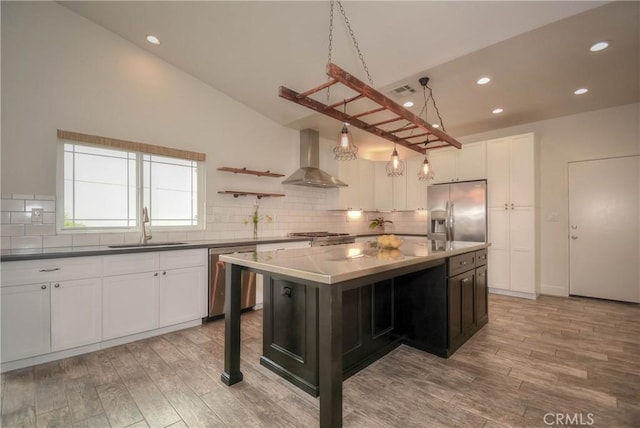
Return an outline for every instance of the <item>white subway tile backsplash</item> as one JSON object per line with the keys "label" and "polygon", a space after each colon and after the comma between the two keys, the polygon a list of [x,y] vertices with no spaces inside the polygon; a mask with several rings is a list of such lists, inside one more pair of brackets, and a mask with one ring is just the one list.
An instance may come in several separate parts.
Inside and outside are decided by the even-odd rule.
{"label": "white subway tile backsplash", "polygon": [[55,201],[40,200],[36,200],[30,201],[25,201],[25,206],[24,210],[30,212],[34,208],[42,208],[46,212],[55,212]]}
{"label": "white subway tile backsplash", "polygon": [[56,234],[56,230],[55,225],[51,224],[26,224],[25,229],[25,235],[30,236],[50,236]]}
{"label": "white subway tile backsplash", "polygon": [[55,196],[51,195],[38,195],[36,194],[34,199],[39,200],[48,200],[53,201],[56,199]]}
{"label": "white subway tile backsplash", "polygon": [[11,249],[27,249],[42,248],[43,242],[43,236],[15,236],[11,238]]}
{"label": "white subway tile backsplash", "polygon": [[11,218],[10,222],[13,224],[26,224],[31,223],[31,213],[21,212],[10,212]]}
{"label": "white subway tile backsplash", "polygon": [[72,244],[74,247],[83,246],[95,246],[100,245],[100,234],[92,234],[84,233],[82,234],[76,234],[72,235]]}
{"label": "white subway tile backsplash", "polygon": [[27,200],[34,199],[34,195],[32,194],[19,194],[13,193],[12,195],[12,199],[20,199]]}
{"label": "white subway tile backsplash", "polygon": [[1,237],[0,240],[0,249],[4,250],[11,249],[11,237]]}
{"label": "white subway tile backsplash", "polygon": [[100,234],[99,237],[100,245],[105,245],[124,244],[124,233],[112,233],[110,234]]}
{"label": "white subway tile backsplash", "polygon": [[4,236],[23,236],[24,234],[24,225],[22,224],[6,224],[1,226],[1,235]]}
{"label": "white subway tile backsplash", "polygon": [[55,224],[56,222],[56,213],[46,212],[43,215],[43,223],[46,224]]}
{"label": "white subway tile backsplash", "polygon": [[10,212],[4,212],[4,211],[0,213],[1,217],[1,223],[4,224],[9,224],[11,221],[11,216]]}
{"label": "white subway tile backsplash", "polygon": [[205,238],[205,232],[203,231],[196,231],[194,232],[187,232],[187,240],[190,241],[195,241],[204,240]]}
{"label": "white subway tile backsplash", "polygon": [[57,235],[53,236],[43,236],[43,248],[62,247],[68,247],[72,246],[72,235]]}
{"label": "white subway tile backsplash", "polygon": [[8,199],[3,198],[0,202],[0,209],[3,211],[20,211],[24,212],[25,210],[25,202],[24,200],[20,200]]}

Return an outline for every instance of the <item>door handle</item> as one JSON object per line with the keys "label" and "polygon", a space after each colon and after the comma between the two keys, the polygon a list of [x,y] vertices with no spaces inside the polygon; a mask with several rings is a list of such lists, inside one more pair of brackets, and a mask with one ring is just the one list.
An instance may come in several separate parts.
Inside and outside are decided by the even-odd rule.
{"label": "door handle", "polygon": [[573,240],[577,240],[578,238],[578,236],[574,235],[572,235],[571,238]]}
{"label": "door handle", "polygon": [[511,204],[511,208],[513,211],[514,207],[514,205],[512,202]]}
{"label": "door handle", "polygon": [[508,210],[508,204],[507,203],[503,204],[505,205],[505,208],[503,209]]}
{"label": "door handle", "polygon": [[61,270],[61,268],[57,267],[56,268],[46,269],[40,269],[39,272],[52,272]]}

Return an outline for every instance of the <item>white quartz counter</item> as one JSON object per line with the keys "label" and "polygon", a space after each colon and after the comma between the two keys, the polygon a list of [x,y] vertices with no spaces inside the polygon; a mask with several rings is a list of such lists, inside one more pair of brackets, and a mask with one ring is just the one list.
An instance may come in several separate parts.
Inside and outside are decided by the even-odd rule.
{"label": "white quartz counter", "polygon": [[220,255],[221,261],[259,270],[326,284],[332,284],[404,267],[453,256],[459,254],[486,248],[490,244],[474,242],[448,242],[412,239],[405,241],[398,250],[382,250],[371,247],[371,242],[366,242],[320,247],[262,252],[239,253]]}

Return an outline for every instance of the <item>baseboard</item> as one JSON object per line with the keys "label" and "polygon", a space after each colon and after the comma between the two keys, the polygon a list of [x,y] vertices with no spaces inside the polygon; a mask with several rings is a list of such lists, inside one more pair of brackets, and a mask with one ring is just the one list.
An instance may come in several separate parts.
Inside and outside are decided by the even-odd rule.
{"label": "baseboard", "polygon": [[514,297],[525,298],[533,300],[537,300],[537,293],[528,293],[502,289],[494,288],[489,288],[489,293],[494,294],[504,295]]}
{"label": "baseboard", "polygon": [[547,285],[541,284],[540,294],[564,297],[568,297],[569,294],[567,288],[562,286],[557,286]]}
{"label": "baseboard", "polygon": [[69,349],[17,360],[1,363],[0,372],[4,373],[9,371],[58,360],[100,350],[143,339],[175,331],[200,325],[202,324],[202,320],[199,319],[191,321],[185,322],[148,331],[123,337],[108,340],[92,344]]}

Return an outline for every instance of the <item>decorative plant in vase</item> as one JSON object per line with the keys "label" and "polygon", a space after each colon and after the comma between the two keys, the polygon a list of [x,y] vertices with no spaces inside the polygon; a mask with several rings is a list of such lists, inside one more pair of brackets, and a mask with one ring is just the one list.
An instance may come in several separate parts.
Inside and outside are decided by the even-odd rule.
{"label": "decorative plant in vase", "polygon": [[376,229],[378,232],[383,233],[385,232],[385,223],[387,223],[392,224],[393,222],[389,220],[385,220],[384,217],[379,217],[372,219],[369,225],[370,230],[371,229]]}
{"label": "decorative plant in vase", "polygon": [[262,221],[269,223],[273,220],[272,216],[267,214],[263,215],[259,215],[259,201],[257,197],[254,203],[254,207],[253,214],[248,217],[247,219],[243,220],[243,224],[248,224],[250,221],[253,225],[253,238],[257,240],[258,234],[258,224]]}

